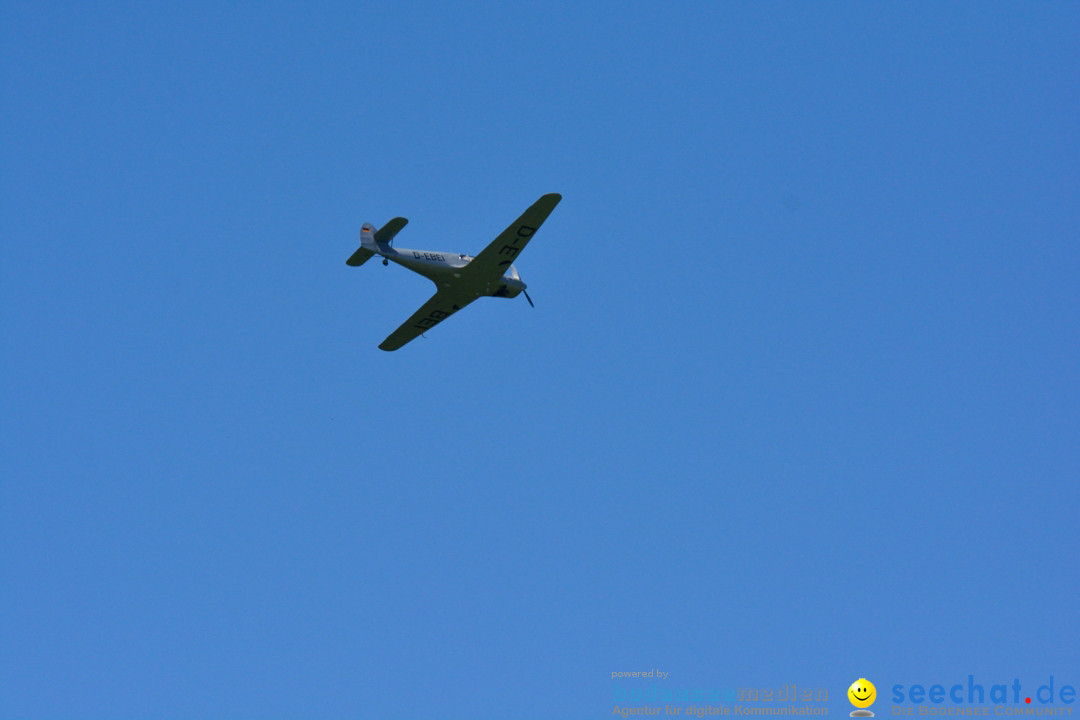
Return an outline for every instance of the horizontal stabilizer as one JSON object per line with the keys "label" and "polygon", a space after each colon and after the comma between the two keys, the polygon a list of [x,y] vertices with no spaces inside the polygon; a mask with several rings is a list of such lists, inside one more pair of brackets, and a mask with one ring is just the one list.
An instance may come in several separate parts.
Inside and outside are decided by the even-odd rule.
{"label": "horizontal stabilizer", "polygon": [[362,265],[374,255],[374,251],[361,247],[354,252],[346,261],[347,265],[355,267],[358,267]]}
{"label": "horizontal stabilizer", "polygon": [[374,236],[375,241],[381,244],[386,243],[390,243],[394,237],[408,222],[407,218],[397,217],[390,221],[376,232]]}

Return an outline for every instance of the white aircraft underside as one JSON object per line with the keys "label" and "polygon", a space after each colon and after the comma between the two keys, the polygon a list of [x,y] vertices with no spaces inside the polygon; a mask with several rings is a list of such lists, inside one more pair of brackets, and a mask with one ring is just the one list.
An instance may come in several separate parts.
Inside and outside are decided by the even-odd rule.
{"label": "white aircraft underside", "polygon": [[463,254],[392,248],[391,239],[409,222],[404,218],[395,218],[377,231],[371,224],[364,224],[361,231],[361,247],[346,261],[349,266],[359,266],[375,255],[382,255],[384,264],[393,261],[435,282],[437,292],[379,346],[381,350],[394,351],[478,298],[484,296],[513,298],[525,291],[526,287],[512,262],[561,200],[561,195],[552,192],[541,197],[489,245],[475,257]]}

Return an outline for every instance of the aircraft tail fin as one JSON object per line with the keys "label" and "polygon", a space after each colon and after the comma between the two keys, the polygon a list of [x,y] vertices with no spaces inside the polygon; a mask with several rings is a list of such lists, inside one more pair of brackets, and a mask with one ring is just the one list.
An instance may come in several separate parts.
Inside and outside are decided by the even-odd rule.
{"label": "aircraft tail fin", "polygon": [[375,254],[375,227],[369,223],[365,223],[362,227],[360,232],[361,240],[361,246],[347,259],[346,263],[350,266],[357,267],[362,265]]}

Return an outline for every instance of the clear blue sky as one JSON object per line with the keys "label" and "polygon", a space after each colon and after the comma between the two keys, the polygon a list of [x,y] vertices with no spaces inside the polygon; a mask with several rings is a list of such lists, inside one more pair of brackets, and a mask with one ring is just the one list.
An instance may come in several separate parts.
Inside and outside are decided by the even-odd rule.
{"label": "clear blue sky", "polygon": [[[831,714],[847,713],[846,686],[866,676],[884,698],[893,683],[1080,681],[1080,333],[1080,6],[1075,3],[545,3],[3,3],[0,13],[0,293],[3,336],[0,508],[0,716],[25,720],[210,718],[610,718],[615,671],[663,668],[669,687],[820,685],[834,693]],[[535,301],[484,299],[394,354],[376,346],[431,294],[430,282],[397,266],[346,267],[361,224],[408,216],[402,246],[474,254],[544,192],[565,197],[517,263]]]}

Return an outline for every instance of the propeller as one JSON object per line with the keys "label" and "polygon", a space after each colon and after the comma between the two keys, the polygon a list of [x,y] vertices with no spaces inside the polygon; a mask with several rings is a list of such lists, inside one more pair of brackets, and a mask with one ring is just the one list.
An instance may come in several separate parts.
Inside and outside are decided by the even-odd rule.
{"label": "propeller", "polygon": [[535,306],[533,302],[527,292],[523,288],[522,292],[523,292],[531,307],[535,308]]}

